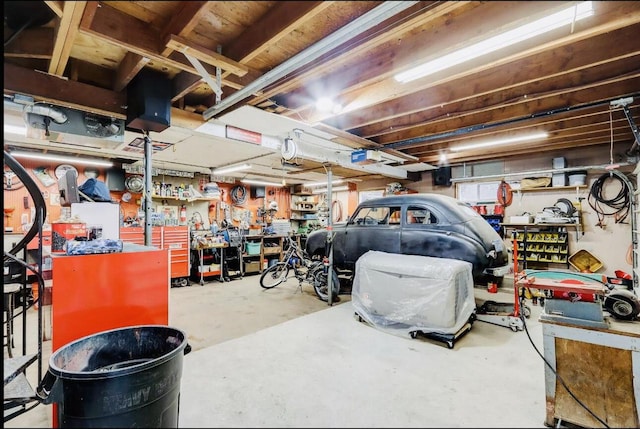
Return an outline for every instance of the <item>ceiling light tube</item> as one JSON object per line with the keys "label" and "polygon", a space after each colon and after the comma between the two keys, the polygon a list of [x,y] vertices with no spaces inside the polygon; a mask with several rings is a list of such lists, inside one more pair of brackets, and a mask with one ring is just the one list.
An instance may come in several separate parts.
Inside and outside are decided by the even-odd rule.
{"label": "ceiling light tube", "polygon": [[75,164],[90,165],[104,167],[112,167],[113,163],[109,161],[104,161],[92,159],[71,157],[38,153],[32,152],[27,152],[13,151],[9,153],[14,157],[19,158],[25,158],[49,161],[53,161],[67,163]]}
{"label": "ceiling light tube", "polygon": [[[332,192],[346,191],[350,190],[348,186],[340,186],[338,187],[332,188]],[[326,188],[322,189],[318,189],[312,190],[312,194],[320,194],[327,193],[328,189]]]}
{"label": "ceiling light tube", "polygon": [[585,1],[576,5],[532,22],[451,53],[427,62],[403,72],[397,74],[393,77],[403,84],[432,74],[481,56],[512,45],[550,31],[572,23],[593,15],[592,1]]}
{"label": "ceiling light tube", "polygon": [[23,136],[27,136],[27,128],[24,126],[19,126],[7,124],[6,123],[3,127],[4,133],[15,134]]}
{"label": "ceiling light tube", "polygon": [[[327,186],[327,182],[326,181],[324,182],[317,182],[307,183],[303,185],[305,186],[311,187],[322,186]],[[333,184],[331,185],[336,184],[343,183],[344,181],[344,179],[337,179],[330,182]]]}
{"label": "ceiling light tube", "polygon": [[456,152],[481,148],[512,143],[534,140],[542,139],[548,137],[548,133],[544,132],[540,132],[524,136],[504,138],[505,139],[500,139],[474,143],[452,147],[449,150],[453,152]]}
{"label": "ceiling light tube", "polygon": [[217,175],[223,175],[232,172],[244,170],[252,168],[253,167],[249,164],[240,164],[242,165],[237,165],[233,166],[217,168],[212,171],[212,174]]}
{"label": "ceiling light tube", "polygon": [[249,179],[242,179],[241,182],[244,183],[258,185],[266,186],[281,187],[283,186],[282,183],[278,183],[265,181]]}

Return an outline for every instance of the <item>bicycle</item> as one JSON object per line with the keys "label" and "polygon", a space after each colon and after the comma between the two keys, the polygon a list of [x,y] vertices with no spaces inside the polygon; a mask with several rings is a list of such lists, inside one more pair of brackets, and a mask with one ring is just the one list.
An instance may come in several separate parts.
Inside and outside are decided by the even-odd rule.
{"label": "bicycle", "polygon": [[[287,243],[287,249],[282,260],[273,265],[263,272],[260,278],[260,285],[265,289],[270,289],[279,285],[287,281],[291,272],[298,281],[300,289],[305,281],[312,285],[317,296],[323,301],[328,301],[328,291],[327,287],[328,283],[328,273],[326,261],[313,259],[299,246],[297,242],[290,237],[286,237]],[[338,297],[340,284],[337,272],[334,269],[332,274],[333,294],[333,301],[339,301]]]}

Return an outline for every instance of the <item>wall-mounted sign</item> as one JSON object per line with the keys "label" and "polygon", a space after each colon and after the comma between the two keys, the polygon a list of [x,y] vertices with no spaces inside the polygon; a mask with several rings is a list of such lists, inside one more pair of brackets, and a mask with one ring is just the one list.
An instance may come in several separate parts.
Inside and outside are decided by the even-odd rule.
{"label": "wall-mounted sign", "polygon": [[262,134],[258,133],[227,125],[226,126],[226,137],[231,139],[257,144],[261,144],[262,138]]}

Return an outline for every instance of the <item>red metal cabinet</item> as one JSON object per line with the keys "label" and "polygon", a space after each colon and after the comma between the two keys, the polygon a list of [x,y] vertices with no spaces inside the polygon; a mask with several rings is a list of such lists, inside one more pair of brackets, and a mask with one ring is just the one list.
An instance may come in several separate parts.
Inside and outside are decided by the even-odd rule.
{"label": "red metal cabinet", "polygon": [[[47,230],[49,231],[43,231],[42,234],[42,240],[43,240],[42,244],[43,248],[48,246],[49,250],[51,248],[52,240],[52,234],[51,230]],[[38,248],[38,236],[35,236],[27,245],[27,250],[37,250]]]}
{"label": "red metal cabinet", "polygon": [[118,253],[70,256],[57,254],[52,257],[53,272],[52,285],[52,352],[78,338],[106,330],[135,325],[168,324],[169,282],[169,263],[168,250],[145,247],[139,251],[125,251]]}
{"label": "red metal cabinet", "polygon": [[[189,251],[190,247],[189,226],[163,226],[152,228],[151,245],[158,248],[169,250],[170,264],[170,279],[182,279],[187,282],[190,272],[190,258]],[[136,244],[144,244],[144,227],[120,227],[120,237],[124,242],[128,242]]]}
{"label": "red metal cabinet", "polygon": [[[52,352],[71,342],[86,336],[108,330],[137,325],[167,325],[169,320],[169,250],[144,246],[134,251],[127,250],[127,245],[121,253],[69,256],[61,254],[52,256],[53,275],[52,282],[51,328]],[[53,427],[57,429],[57,402],[52,405],[53,419]]]}
{"label": "red metal cabinet", "polygon": [[171,274],[171,278],[188,277],[189,273],[190,256],[189,252],[190,248],[189,241],[189,230],[187,226],[166,226],[162,227],[162,248],[169,249],[170,253]]}

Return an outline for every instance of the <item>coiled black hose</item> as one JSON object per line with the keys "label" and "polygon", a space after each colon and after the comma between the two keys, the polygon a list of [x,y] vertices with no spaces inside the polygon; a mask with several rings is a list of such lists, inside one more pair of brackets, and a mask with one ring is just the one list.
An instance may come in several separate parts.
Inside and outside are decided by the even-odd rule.
{"label": "coiled black hose", "polygon": [[231,189],[230,193],[232,201],[234,205],[241,205],[245,203],[247,198],[247,192],[245,187],[241,185],[236,185]]}
{"label": "coiled black hose", "polygon": [[[599,221],[597,225],[602,227],[605,216],[614,216],[615,223],[621,223],[626,219],[629,213],[631,204],[629,188],[625,182],[619,177],[606,172],[598,178],[592,185],[589,193],[588,202],[592,209],[597,213]],[[615,197],[608,199],[603,196],[604,189],[608,182],[614,180],[620,182],[620,188],[618,193]]]}

